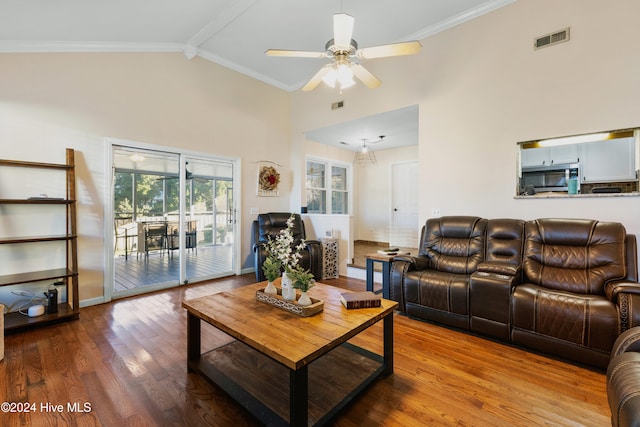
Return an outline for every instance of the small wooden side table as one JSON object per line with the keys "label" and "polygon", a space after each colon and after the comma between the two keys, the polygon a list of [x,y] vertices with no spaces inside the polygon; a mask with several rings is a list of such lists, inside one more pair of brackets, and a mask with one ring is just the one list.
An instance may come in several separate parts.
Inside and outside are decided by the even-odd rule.
{"label": "small wooden side table", "polygon": [[[395,255],[387,255],[374,252],[365,255],[366,261],[366,290],[378,293],[382,292],[383,298],[388,299],[390,298],[390,269]],[[374,291],[374,263],[379,262],[382,266],[382,289],[380,290]]]}

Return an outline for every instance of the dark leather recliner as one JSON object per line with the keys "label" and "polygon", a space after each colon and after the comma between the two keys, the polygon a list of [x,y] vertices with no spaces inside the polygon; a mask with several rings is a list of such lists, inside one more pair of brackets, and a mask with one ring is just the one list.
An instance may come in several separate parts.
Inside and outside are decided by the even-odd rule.
{"label": "dark leather recliner", "polygon": [[485,259],[485,232],[488,220],[471,216],[451,216],[428,220],[422,231],[419,248],[418,256],[396,257],[392,265],[391,298],[400,303],[399,309],[410,315],[447,324],[465,329],[469,329],[469,277]]}
{"label": "dark leather recliner", "polygon": [[562,219],[539,219],[527,222],[525,229],[526,236],[523,260],[523,282],[514,289],[512,297],[512,325],[511,338],[513,343],[549,353],[561,354],[579,362],[603,367],[607,365],[612,347],[620,332],[628,329],[629,324],[625,325],[625,312],[613,296],[613,290],[627,287],[638,293],[638,283],[628,283],[625,261],[625,246],[626,232],[622,224],[592,220]]}
{"label": "dark leather recliner", "polygon": [[[266,243],[271,239],[275,239],[281,230],[287,229],[287,221],[292,214],[287,212],[259,214],[257,218],[252,224],[252,240],[254,256],[254,265],[257,283],[266,280],[261,266],[267,257]],[[299,264],[304,268],[310,270],[316,280],[322,279],[322,247],[319,241],[315,240],[306,240],[306,235],[304,222],[299,214],[294,214],[294,225],[292,232],[294,239],[294,245],[297,246],[301,240],[305,240],[305,247],[301,252],[301,258]]]}

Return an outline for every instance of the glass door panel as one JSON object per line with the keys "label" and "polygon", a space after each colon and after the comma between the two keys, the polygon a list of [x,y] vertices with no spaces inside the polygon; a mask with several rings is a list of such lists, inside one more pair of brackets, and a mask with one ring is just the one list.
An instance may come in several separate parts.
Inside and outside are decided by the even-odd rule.
{"label": "glass door panel", "polygon": [[179,216],[179,154],[132,148],[113,145],[113,169],[114,266],[114,278],[113,295],[118,296],[138,293],[143,289],[148,290],[177,285],[180,280],[180,261],[178,247],[172,244],[170,237],[172,224],[177,223]]}
{"label": "glass door panel", "polygon": [[227,161],[190,157],[186,161],[186,167],[187,171],[185,229],[187,229],[185,258],[186,262],[186,281],[191,282],[234,274],[233,215],[233,164]]}

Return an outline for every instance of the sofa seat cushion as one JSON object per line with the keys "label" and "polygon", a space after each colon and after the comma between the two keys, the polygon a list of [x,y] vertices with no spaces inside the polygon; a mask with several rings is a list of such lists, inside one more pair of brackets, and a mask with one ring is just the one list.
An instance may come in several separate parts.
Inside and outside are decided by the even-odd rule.
{"label": "sofa seat cushion", "polygon": [[410,304],[414,304],[438,310],[449,313],[453,313],[467,316],[469,313],[469,281],[470,276],[462,274],[457,274],[432,270],[425,270],[421,271],[413,271],[408,273],[405,281],[404,288],[405,303]]}
{"label": "sofa seat cushion", "polygon": [[583,347],[590,348],[606,352],[610,352],[615,339],[619,333],[619,324],[616,306],[601,295],[575,294],[568,292],[548,289],[532,284],[524,284],[516,287],[513,293],[512,302],[512,322],[513,328],[530,332],[537,335],[568,342]]}

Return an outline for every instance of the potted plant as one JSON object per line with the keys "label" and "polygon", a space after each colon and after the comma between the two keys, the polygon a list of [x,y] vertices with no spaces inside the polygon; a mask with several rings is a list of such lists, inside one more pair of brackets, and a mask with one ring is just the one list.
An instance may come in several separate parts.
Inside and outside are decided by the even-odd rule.
{"label": "potted plant", "polygon": [[268,281],[267,287],[265,288],[264,292],[270,294],[277,294],[277,290],[274,285],[273,281],[280,276],[282,266],[280,261],[276,258],[272,256],[268,256],[264,262],[263,261],[262,269]]}
{"label": "potted plant", "polygon": [[300,289],[302,294],[298,301],[298,305],[306,306],[311,304],[311,300],[307,294],[308,290],[315,285],[315,281],[312,273],[308,270],[303,269],[301,266],[297,265],[296,267],[290,270],[288,274],[292,282],[293,289]]}

